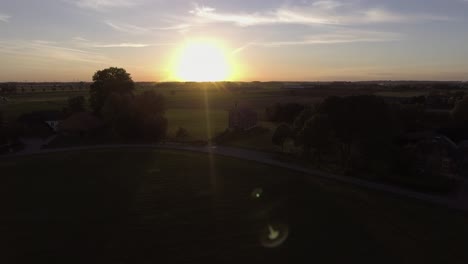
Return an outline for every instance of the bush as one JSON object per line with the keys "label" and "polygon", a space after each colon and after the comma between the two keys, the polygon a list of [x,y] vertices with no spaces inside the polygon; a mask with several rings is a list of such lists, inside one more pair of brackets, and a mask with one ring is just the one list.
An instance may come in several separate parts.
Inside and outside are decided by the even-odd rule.
{"label": "bush", "polygon": [[176,139],[184,139],[189,137],[189,134],[187,130],[181,127],[180,126],[176,132],[176,136],[175,134]]}

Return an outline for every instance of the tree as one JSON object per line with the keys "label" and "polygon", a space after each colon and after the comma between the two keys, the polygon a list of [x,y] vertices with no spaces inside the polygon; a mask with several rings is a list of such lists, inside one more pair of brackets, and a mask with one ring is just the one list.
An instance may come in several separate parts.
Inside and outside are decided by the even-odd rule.
{"label": "tree", "polygon": [[68,110],[72,113],[76,113],[85,111],[85,98],[82,96],[78,96],[76,97],[72,97],[68,99]]}
{"label": "tree", "polygon": [[101,113],[103,120],[105,124],[110,130],[112,136],[122,139],[134,139],[138,137],[137,131],[138,132],[135,102],[133,97],[129,95],[124,95],[115,93],[110,95],[102,108]]}
{"label": "tree", "polygon": [[93,110],[96,114],[100,114],[103,107],[107,99],[113,94],[128,95],[132,95],[135,85],[129,73],[126,72],[125,69],[113,67],[102,70],[98,71],[94,74],[93,79],[93,83],[90,88],[90,105]]}
{"label": "tree", "polygon": [[331,128],[331,124],[329,119],[327,115],[321,114],[317,114],[305,122],[303,128],[299,133],[296,141],[303,147],[304,154],[308,156],[310,153],[311,149],[315,149],[315,156],[318,166],[320,167],[322,163],[322,159],[323,153],[331,144],[331,140],[333,132]]}
{"label": "tree", "polygon": [[175,137],[178,139],[184,139],[188,137],[189,135],[187,130],[181,127],[180,126],[176,132]]}
{"label": "tree", "polygon": [[163,96],[153,91],[147,91],[142,94],[135,97],[136,104],[137,116],[141,122],[139,129],[140,129],[142,138],[149,141],[157,142],[161,140],[166,136],[168,123],[167,119],[164,117],[165,111],[165,100]]}
{"label": "tree", "polygon": [[126,94],[113,93],[106,102],[102,110],[102,115],[105,123],[111,131],[113,135],[120,139],[132,141],[158,142],[165,137],[167,129],[167,121],[164,115],[164,99],[161,95],[157,94],[153,91],[149,91],[137,96]]}
{"label": "tree", "polygon": [[272,137],[272,143],[278,146],[281,146],[282,150],[284,150],[284,144],[287,138],[293,137],[292,136],[292,130],[289,125],[285,124],[282,124],[278,126],[278,127],[275,131]]}
{"label": "tree", "polygon": [[266,117],[268,121],[277,122],[284,122],[290,124],[292,124],[296,118],[305,108],[305,106],[297,103],[289,103],[285,104],[277,103],[273,105],[266,108],[265,111]]}
{"label": "tree", "polygon": [[465,96],[463,99],[458,102],[452,111],[452,113],[451,113],[454,120],[457,124],[462,124],[468,122],[468,96]]}
{"label": "tree", "polygon": [[329,97],[321,104],[318,110],[319,113],[327,115],[330,120],[330,125],[339,144],[343,168],[346,169],[350,166],[353,151],[353,147],[362,159],[374,159],[379,157],[383,154],[387,154],[385,150],[392,140],[396,131],[393,118],[386,104],[381,98],[371,95],[362,95],[360,96],[352,96],[343,98],[337,97]]}
{"label": "tree", "polygon": [[295,134],[297,134],[303,129],[306,122],[313,117],[316,112],[316,111],[313,106],[311,106],[306,108],[295,118],[293,125],[293,130]]}
{"label": "tree", "polygon": [[0,144],[2,144],[6,143],[7,139],[6,130],[4,125],[3,114],[4,113],[0,112]]}

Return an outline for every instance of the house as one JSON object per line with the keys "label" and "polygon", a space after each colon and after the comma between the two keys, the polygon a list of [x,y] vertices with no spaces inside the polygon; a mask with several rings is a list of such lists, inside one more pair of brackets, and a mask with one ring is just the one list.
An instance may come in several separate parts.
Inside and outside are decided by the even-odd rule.
{"label": "house", "polygon": [[462,141],[459,145],[459,155],[461,175],[463,175],[466,177],[468,177],[468,141]]}
{"label": "house", "polygon": [[258,115],[257,112],[249,108],[243,107],[238,107],[236,103],[236,105],[234,108],[229,111],[229,129],[234,130],[244,130],[242,131],[248,130],[257,126],[258,119]]}
{"label": "house", "polygon": [[103,127],[103,122],[98,118],[90,113],[84,112],[79,112],[81,113],[76,113],[72,115],[60,123],[58,130],[61,134],[70,135],[76,135],[83,136],[88,134],[99,129],[99,128]]}
{"label": "house", "polygon": [[456,167],[458,147],[453,141],[446,137],[441,135],[437,135],[432,137],[421,137],[414,145],[415,155],[416,161],[419,167],[419,172],[425,175],[440,176],[444,176],[448,178],[453,178],[456,174],[457,176]]}
{"label": "house", "polygon": [[18,120],[19,125],[20,124],[24,134],[27,136],[36,136],[43,137],[51,135],[57,132],[59,124],[63,120],[64,116],[62,112],[58,111],[38,111],[22,115]]}

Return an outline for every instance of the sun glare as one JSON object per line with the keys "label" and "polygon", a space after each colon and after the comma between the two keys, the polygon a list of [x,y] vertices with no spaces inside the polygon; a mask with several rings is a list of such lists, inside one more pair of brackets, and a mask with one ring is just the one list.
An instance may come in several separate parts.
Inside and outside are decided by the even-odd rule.
{"label": "sun glare", "polygon": [[199,41],[197,42],[190,42],[184,45],[179,54],[174,71],[176,78],[181,81],[196,81],[200,82],[205,81],[224,81],[229,79],[231,74],[231,68],[226,54],[222,48],[214,42]]}

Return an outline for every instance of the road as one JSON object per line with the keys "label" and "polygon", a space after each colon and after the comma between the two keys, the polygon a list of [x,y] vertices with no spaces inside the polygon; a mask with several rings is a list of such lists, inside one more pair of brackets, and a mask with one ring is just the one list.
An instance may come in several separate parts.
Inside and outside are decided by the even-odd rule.
{"label": "road", "polygon": [[1,157],[15,157],[31,155],[87,150],[106,149],[136,148],[143,149],[159,149],[176,150],[196,152],[231,157],[256,162],[300,172],[309,175],[352,185],[404,197],[454,209],[468,212],[468,181],[464,180],[460,189],[456,194],[448,196],[430,194],[414,191],[396,186],[373,182],[360,179],[332,174],[277,160],[274,154],[270,153],[230,147],[218,146],[194,146],[172,143],[164,143],[162,144],[128,144],[104,145],[64,148],[50,149],[44,149],[30,148],[18,153],[5,155]]}

